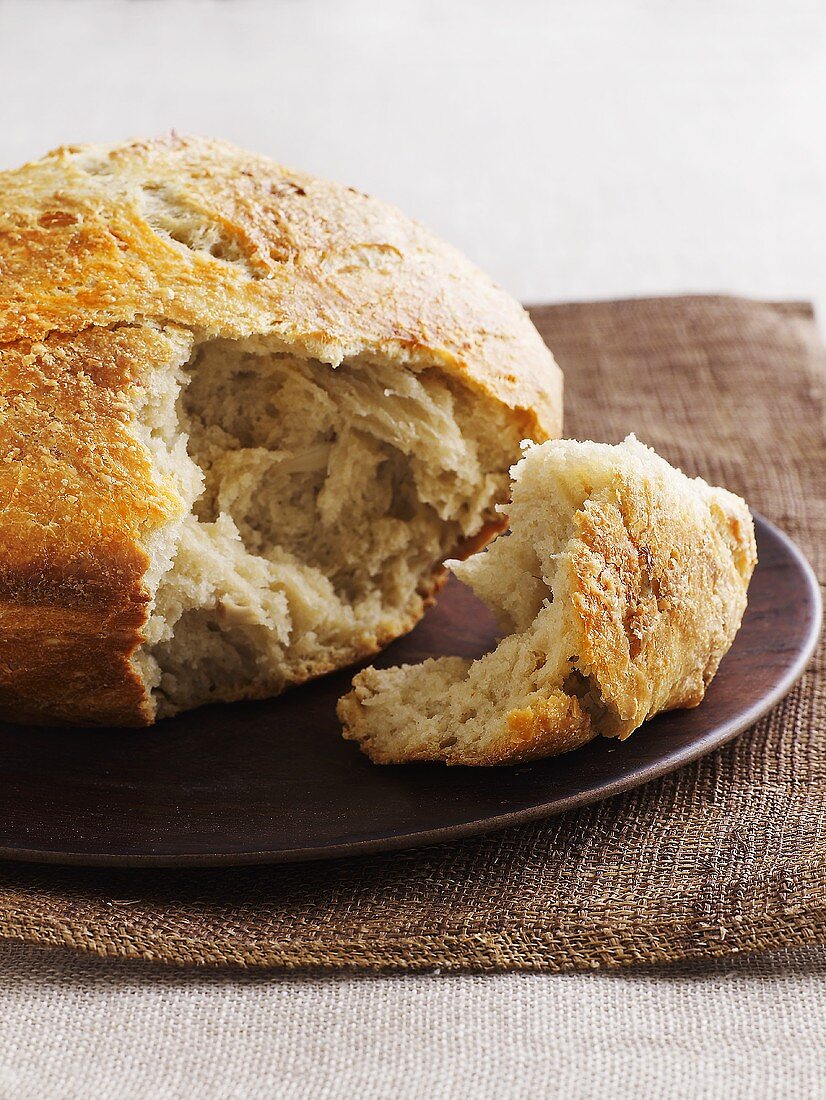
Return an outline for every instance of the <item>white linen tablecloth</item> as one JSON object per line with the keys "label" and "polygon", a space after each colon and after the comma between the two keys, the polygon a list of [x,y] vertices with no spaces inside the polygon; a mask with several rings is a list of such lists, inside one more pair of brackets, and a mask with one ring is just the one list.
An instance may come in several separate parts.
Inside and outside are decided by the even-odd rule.
{"label": "white linen tablecloth", "polygon": [[656,971],[606,972],[570,975],[414,976],[271,975],[266,973],[186,972],[4,945],[0,951],[0,1095],[11,1100],[117,1098],[121,1100],[224,1100],[229,1097],[288,1100],[419,1100],[438,1096],[459,1100],[512,1100],[519,1097],[564,1097],[568,1100],[714,1097],[718,1100],[749,1100],[760,1096],[812,1100],[826,1093],[826,951],[813,951]]}
{"label": "white linen tablecloth", "polygon": [[[219,136],[390,199],[457,244],[515,294],[527,301],[727,290],[765,298],[809,298],[826,308],[826,7],[821,0],[734,0],[672,5],[633,0],[428,2],[243,0],[0,0],[0,167],[11,167],[60,143],[122,138],[175,130]],[[0,1100],[97,1098],[416,1097],[813,1097],[826,1095],[826,950],[661,971],[552,975],[378,977],[177,972],[0,944]]]}

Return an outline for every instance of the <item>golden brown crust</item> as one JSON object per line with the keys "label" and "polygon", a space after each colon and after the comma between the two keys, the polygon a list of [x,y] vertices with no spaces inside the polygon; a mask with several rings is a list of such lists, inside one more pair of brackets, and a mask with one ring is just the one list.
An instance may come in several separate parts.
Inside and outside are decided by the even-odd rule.
{"label": "golden brown crust", "polygon": [[486,766],[518,763],[558,755],[575,749],[598,736],[590,717],[577,698],[556,690],[549,697],[508,713],[504,734],[483,752],[476,750],[471,754],[464,752],[446,761],[452,764]]}
{"label": "golden brown crust", "polygon": [[0,714],[13,721],[73,721],[139,724],[145,721],[143,684],[128,662],[146,618],[147,595],[142,582],[149,560],[143,546],[148,535],[179,512],[182,505],[173,487],[156,484],[146,449],[134,438],[128,393],[145,362],[165,362],[186,341],[181,333],[165,334],[145,326],[127,326],[113,330],[91,329],[72,337],[56,333],[37,343],[23,339],[0,350]]}
{"label": "golden brown crust", "polygon": [[473,766],[493,766],[530,761],[569,752],[599,735],[589,715],[576,698],[559,691],[508,714],[500,735],[491,742],[446,746],[438,741],[424,742],[398,750],[387,740],[366,735],[364,723],[364,708],[383,689],[381,673],[369,666],[355,677],[351,691],[340,698],[337,707],[344,740],[354,740],[373,763],[388,765],[416,762],[440,762],[450,765]]}
{"label": "golden brown crust", "polygon": [[[514,411],[531,439],[551,438],[561,429],[561,375],[524,310],[455,251],[391,207],[342,186],[294,172],[221,143],[172,137],[110,148],[65,147],[0,179],[0,254],[2,258],[0,342],[42,338],[52,331],[78,332],[90,325],[113,326],[145,318],[177,323],[204,335],[228,338],[279,335],[291,348],[332,363],[354,354],[439,364]],[[163,210],[170,220],[205,219],[217,230],[212,252],[182,245],[156,231],[146,217],[163,226]]]}
{"label": "golden brown crust", "polygon": [[0,714],[14,720],[141,724],[150,719],[144,688],[130,661],[147,615],[145,544],[182,506],[173,488],[155,483],[148,455],[135,437],[127,394],[139,381],[146,362],[166,362],[187,340],[268,336],[294,350],[334,364],[349,356],[434,365],[461,378],[493,405],[505,406],[522,433],[540,440],[559,433],[562,379],[524,311],[455,252],[391,208],[351,190],[288,170],[220,143],[173,137],[111,148],[65,147],[0,179]]}
{"label": "golden brown crust", "polygon": [[478,762],[492,764],[509,763],[542,758],[566,752],[578,747],[597,736],[590,717],[576,698],[566,695],[561,691],[552,693],[549,699],[537,702],[525,708],[511,712],[507,717],[508,735],[489,758]]}
{"label": "golden brown crust", "polygon": [[753,524],[745,503],[723,490],[703,488],[711,502],[696,508],[690,495],[667,492],[655,491],[647,478],[618,474],[608,492],[588,502],[574,518],[575,533],[568,564],[571,605],[577,621],[578,667],[591,678],[602,704],[599,733],[625,738],[646,719],[661,711],[698,705],[739,627],[746,605],[748,583],[757,560]]}

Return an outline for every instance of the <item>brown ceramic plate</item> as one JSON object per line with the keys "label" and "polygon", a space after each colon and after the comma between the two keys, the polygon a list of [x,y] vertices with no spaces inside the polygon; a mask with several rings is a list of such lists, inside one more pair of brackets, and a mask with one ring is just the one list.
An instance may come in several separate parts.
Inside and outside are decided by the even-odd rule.
{"label": "brown ceramic plate", "polygon": [[[222,865],[319,859],[434,843],[544,817],[641,785],[714,750],[750,726],[791,688],[811,656],[820,628],[821,606],[817,581],[797,548],[768,521],[757,519],[760,562],[751,584],[749,608],[739,635],[700,708],[661,715],[624,743],[600,739],[566,756],[527,765],[489,769],[447,768],[440,765],[374,766],[340,735],[334,704],[352,676],[346,670],[263,703],[211,707],[164,722],[147,731],[58,731],[0,725],[0,857],[45,862],[111,865]],[[381,663],[415,662],[439,654],[481,655],[495,643],[496,633],[489,613],[464,587],[451,580],[438,603],[413,632],[383,653]]]}

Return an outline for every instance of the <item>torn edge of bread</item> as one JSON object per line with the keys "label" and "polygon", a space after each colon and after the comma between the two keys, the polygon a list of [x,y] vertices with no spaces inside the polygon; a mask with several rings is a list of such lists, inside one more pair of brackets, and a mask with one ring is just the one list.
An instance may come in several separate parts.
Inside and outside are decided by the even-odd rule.
{"label": "torn edge of bread", "polygon": [[525,446],[524,458],[512,469],[512,501],[508,509],[510,529],[483,552],[451,567],[497,615],[505,636],[492,652],[474,661],[456,657],[433,658],[419,665],[361,671],[337,707],[346,738],[355,740],[374,762],[442,761],[448,764],[491,765],[529,760],[569,751],[599,735],[624,738],[659,711],[698,705],[740,627],[756,557],[753,519],[743,499],[683,474],[631,435],[619,445],[563,440]]}

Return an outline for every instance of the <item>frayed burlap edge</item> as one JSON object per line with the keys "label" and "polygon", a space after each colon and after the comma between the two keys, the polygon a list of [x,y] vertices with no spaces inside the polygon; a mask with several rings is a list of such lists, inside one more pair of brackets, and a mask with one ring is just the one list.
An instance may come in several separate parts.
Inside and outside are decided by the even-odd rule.
{"label": "frayed burlap edge", "polygon": [[24,920],[0,923],[0,939],[54,948],[64,948],[98,957],[137,960],[178,968],[253,968],[334,970],[480,972],[534,972],[559,973],[577,970],[665,964],[685,960],[710,959],[826,944],[826,909],[761,923],[732,921],[732,928],[701,921],[660,926],[655,930],[638,925],[463,935],[338,937],[332,942],[313,938],[291,937],[289,941],[258,944],[251,950],[240,940],[200,944],[169,933],[161,941],[137,931],[121,938],[102,928],[93,929],[56,922],[51,928]]}

